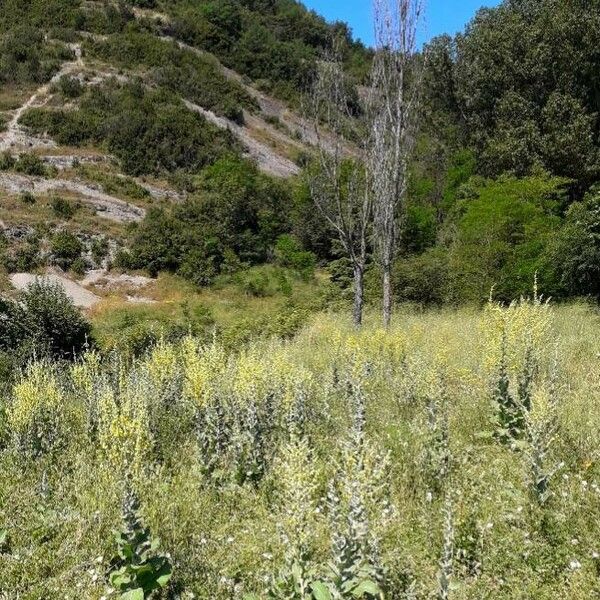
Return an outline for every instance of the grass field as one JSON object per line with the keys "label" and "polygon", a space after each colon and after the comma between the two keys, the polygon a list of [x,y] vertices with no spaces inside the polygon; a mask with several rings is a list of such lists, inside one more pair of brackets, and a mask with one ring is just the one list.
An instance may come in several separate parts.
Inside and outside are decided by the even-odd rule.
{"label": "grass field", "polygon": [[600,595],[600,464],[600,319],[597,309],[578,304],[553,307],[537,300],[506,307],[419,312],[400,309],[390,332],[380,330],[376,316],[370,314],[364,329],[356,333],[345,316],[317,313],[292,339],[263,339],[224,349],[220,342],[187,337],[174,343],[160,342],[140,357],[89,354],[73,365],[33,364],[0,404],[0,590],[5,598],[315,598],[407,598],[585,600]]}

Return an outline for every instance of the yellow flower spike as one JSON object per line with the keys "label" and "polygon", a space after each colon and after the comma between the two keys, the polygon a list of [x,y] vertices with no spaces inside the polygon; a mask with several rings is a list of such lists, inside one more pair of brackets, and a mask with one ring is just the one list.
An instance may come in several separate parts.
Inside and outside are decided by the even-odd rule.
{"label": "yellow flower spike", "polygon": [[62,406],[63,396],[59,389],[54,375],[45,362],[34,364],[27,369],[25,377],[14,386],[14,400],[8,410],[7,419],[9,428],[18,433],[26,431],[39,413],[44,410],[50,412]]}
{"label": "yellow flower spike", "polygon": [[156,386],[161,386],[171,379],[178,369],[177,353],[175,347],[161,339],[151,352],[150,356],[146,359],[145,364],[151,379]]}

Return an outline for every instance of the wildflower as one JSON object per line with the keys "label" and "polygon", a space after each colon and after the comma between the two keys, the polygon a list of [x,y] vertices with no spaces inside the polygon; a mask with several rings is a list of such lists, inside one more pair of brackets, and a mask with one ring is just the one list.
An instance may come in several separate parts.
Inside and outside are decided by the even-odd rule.
{"label": "wildflower", "polygon": [[569,565],[569,569],[573,571],[579,570],[582,566],[580,562],[576,559],[574,559],[570,561]]}

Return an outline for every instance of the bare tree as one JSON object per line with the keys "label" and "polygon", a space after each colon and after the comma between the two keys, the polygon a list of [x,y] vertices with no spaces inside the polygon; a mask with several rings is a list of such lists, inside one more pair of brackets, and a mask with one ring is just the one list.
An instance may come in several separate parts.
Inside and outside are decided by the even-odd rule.
{"label": "bare tree", "polygon": [[423,0],[374,0],[375,38],[375,54],[372,67],[368,104],[370,142],[367,160],[367,168],[373,200],[375,240],[383,273],[383,320],[386,327],[390,326],[392,311],[392,265],[396,249],[399,228],[405,211],[408,182],[408,168],[415,142],[417,119],[419,111],[420,71],[416,58],[417,32],[423,9]]}
{"label": "bare tree", "polygon": [[310,117],[315,126],[316,160],[308,175],[311,194],[314,202],[323,217],[336,233],[342,248],[352,264],[354,281],[354,297],[353,320],[358,328],[362,323],[364,296],[364,275],[367,259],[368,243],[372,221],[372,198],[365,181],[365,171],[361,148],[349,140],[351,128],[357,126],[357,121],[352,113],[352,104],[339,52],[334,46],[333,52],[320,62],[317,76],[312,91],[310,106]]}

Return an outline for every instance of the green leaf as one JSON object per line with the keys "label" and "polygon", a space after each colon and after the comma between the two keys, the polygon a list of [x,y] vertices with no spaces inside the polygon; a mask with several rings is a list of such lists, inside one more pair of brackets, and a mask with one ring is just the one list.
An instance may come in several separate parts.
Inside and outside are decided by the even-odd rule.
{"label": "green leaf", "polygon": [[260,600],[260,598],[258,595],[254,594],[245,594],[243,598],[243,600]]}
{"label": "green leaf", "polygon": [[368,580],[361,582],[354,590],[352,595],[356,598],[362,598],[366,594],[377,596],[381,594],[381,591],[379,587],[375,582]]}
{"label": "green leaf", "polygon": [[331,594],[329,590],[325,584],[321,582],[315,582],[311,584],[311,589],[315,600],[332,600]]}
{"label": "green leaf", "polygon": [[121,600],[144,600],[145,596],[144,597],[144,592],[142,588],[137,588],[126,592],[121,595]]}

